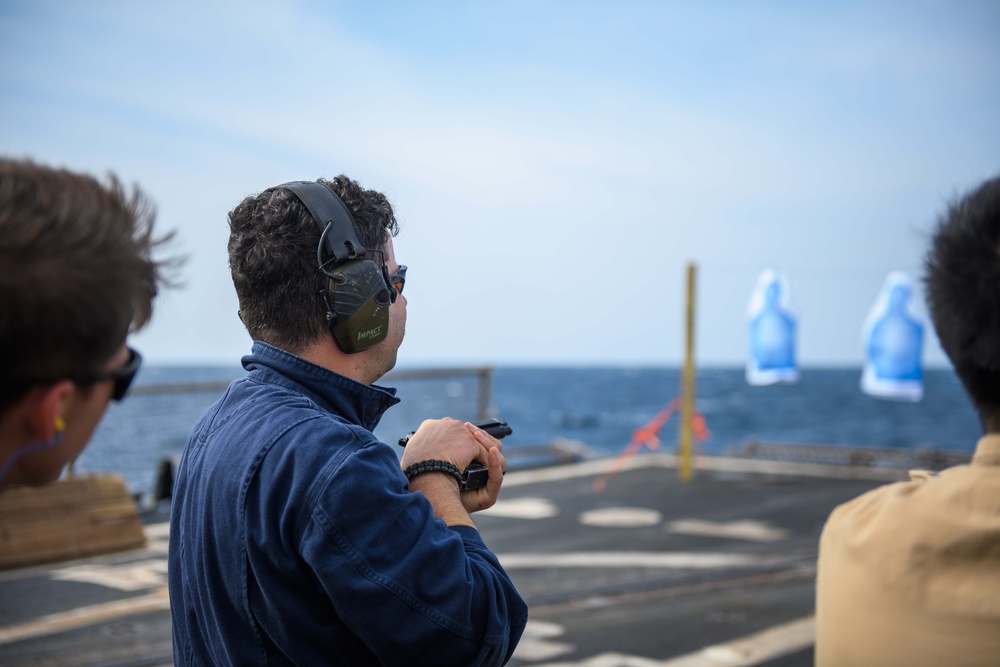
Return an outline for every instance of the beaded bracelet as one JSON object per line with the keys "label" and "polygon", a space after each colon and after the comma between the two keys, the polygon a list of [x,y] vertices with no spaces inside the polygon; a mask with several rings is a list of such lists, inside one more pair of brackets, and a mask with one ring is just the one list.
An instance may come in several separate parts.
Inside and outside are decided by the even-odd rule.
{"label": "beaded bracelet", "polygon": [[426,460],[412,464],[403,471],[408,480],[420,474],[430,472],[444,472],[449,474],[455,478],[461,487],[463,482],[463,477],[459,468],[452,463],[441,460]]}

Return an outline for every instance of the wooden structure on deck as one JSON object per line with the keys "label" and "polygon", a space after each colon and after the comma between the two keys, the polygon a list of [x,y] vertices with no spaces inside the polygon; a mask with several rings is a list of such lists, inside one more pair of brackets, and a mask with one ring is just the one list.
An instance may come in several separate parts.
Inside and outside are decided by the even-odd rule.
{"label": "wooden structure on deck", "polygon": [[135,503],[121,476],[109,474],[75,475],[44,486],[13,486],[0,491],[0,569],[85,557],[139,547],[145,543],[145,536]]}

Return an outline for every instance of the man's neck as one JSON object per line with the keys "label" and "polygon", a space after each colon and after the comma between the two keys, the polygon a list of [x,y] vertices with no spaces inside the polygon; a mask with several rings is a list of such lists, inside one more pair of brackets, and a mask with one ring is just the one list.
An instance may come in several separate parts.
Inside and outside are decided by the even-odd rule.
{"label": "man's neck", "polygon": [[369,369],[369,356],[364,351],[356,354],[347,354],[341,351],[330,337],[321,338],[294,352],[299,357],[363,384],[369,385],[378,380],[380,376],[373,377]]}

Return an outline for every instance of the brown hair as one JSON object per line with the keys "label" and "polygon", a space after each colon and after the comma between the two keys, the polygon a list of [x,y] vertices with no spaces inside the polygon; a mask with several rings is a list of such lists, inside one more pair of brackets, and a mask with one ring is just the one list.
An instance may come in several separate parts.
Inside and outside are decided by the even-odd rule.
{"label": "brown hair", "polygon": [[154,211],[137,186],[128,193],[113,174],[105,185],[88,175],[38,165],[31,162],[0,158],[0,372],[3,378],[0,408],[13,401],[33,384],[97,374],[123,343],[128,332],[143,327],[149,320],[158,284],[164,282],[163,267],[179,260],[156,261],[152,257],[153,250],[173,235],[153,238]]}

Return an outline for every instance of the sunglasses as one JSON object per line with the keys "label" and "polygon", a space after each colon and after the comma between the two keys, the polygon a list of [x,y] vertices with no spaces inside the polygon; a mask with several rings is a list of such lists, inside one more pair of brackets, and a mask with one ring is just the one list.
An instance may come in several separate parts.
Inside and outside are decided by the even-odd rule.
{"label": "sunglasses", "polygon": [[113,381],[114,385],[111,399],[117,402],[121,401],[125,396],[142,362],[142,356],[134,349],[128,346],[129,360],[121,367],[76,380],[80,382],[93,383],[107,381]]}
{"label": "sunglasses", "polygon": [[[407,266],[403,265],[400,265],[397,272],[392,274],[388,275],[388,283],[395,289],[396,295],[402,294],[405,285]],[[392,299],[395,300],[395,294]]]}
{"label": "sunglasses", "polygon": [[117,402],[124,398],[142,362],[140,353],[128,346],[129,357],[126,363],[119,368],[86,375],[58,375],[47,378],[35,378],[15,379],[10,384],[17,390],[25,390],[34,385],[50,384],[62,379],[68,379],[79,385],[91,385],[99,382],[110,381],[114,382],[111,399]]}

